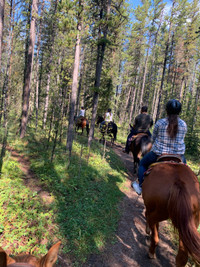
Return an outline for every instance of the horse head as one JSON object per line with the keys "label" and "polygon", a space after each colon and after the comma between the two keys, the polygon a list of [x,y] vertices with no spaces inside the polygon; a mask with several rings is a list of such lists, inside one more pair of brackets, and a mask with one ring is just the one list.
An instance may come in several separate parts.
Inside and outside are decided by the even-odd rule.
{"label": "horse head", "polygon": [[137,171],[138,166],[140,161],[141,156],[142,157],[150,151],[152,146],[152,141],[150,136],[147,135],[149,134],[144,133],[140,133],[135,136],[133,136],[133,139],[130,145],[130,151],[131,151],[133,155],[134,165],[134,173],[138,172]]}
{"label": "horse head", "polygon": [[97,118],[97,122],[96,123],[97,125],[105,120],[104,119],[102,116],[98,115]]}
{"label": "horse head", "polygon": [[38,258],[34,256],[29,254],[25,255],[13,256],[13,258],[9,257],[5,251],[0,247],[0,267],[53,267],[57,259],[58,252],[61,242],[57,242],[56,244],[51,247],[46,255],[40,258]]}

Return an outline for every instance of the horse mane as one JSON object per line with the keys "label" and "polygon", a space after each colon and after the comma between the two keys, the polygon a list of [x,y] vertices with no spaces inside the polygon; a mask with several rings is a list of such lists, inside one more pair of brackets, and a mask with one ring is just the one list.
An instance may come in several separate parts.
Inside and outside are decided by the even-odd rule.
{"label": "horse mane", "polygon": [[178,229],[180,237],[183,242],[183,243],[189,252],[198,263],[200,263],[200,237],[195,225],[193,218],[193,215],[191,199],[188,191],[184,182],[180,180],[180,179],[177,175],[177,178],[170,190],[170,194],[168,202],[168,210],[169,216],[172,221],[173,225]]}
{"label": "horse mane", "polygon": [[22,255],[14,256],[13,258],[16,262],[20,262],[27,263],[31,260],[37,260],[37,258],[35,256],[27,254],[28,255]]}

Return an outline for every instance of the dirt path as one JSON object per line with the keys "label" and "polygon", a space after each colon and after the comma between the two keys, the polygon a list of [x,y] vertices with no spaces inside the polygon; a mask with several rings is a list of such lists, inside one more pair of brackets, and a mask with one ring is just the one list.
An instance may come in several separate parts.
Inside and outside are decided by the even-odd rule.
{"label": "dirt path", "polygon": [[149,240],[147,238],[145,231],[145,227],[144,206],[142,197],[137,195],[131,187],[131,182],[137,178],[132,175],[133,171],[133,163],[132,154],[128,155],[122,152],[122,148],[120,145],[116,145],[112,148],[118,156],[122,159],[127,169],[130,180],[127,180],[125,188],[123,192],[125,196],[119,207],[122,213],[122,215],[118,225],[118,228],[115,234],[117,238],[117,242],[113,245],[108,244],[104,251],[99,255],[91,255],[88,261],[83,267],[135,267],[139,266],[146,267],[168,267],[175,266],[175,251],[167,233],[167,223],[161,223],[159,233],[160,240],[157,250],[157,259],[151,260],[147,257]]}

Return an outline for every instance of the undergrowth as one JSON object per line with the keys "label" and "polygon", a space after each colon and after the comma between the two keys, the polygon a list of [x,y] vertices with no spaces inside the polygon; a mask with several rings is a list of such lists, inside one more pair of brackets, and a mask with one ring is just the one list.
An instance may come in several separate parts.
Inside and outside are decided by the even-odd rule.
{"label": "undergrowth", "polygon": [[37,176],[44,189],[52,194],[54,201],[50,206],[44,204],[36,193],[31,188],[27,188],[24,183],[25,178],[16,161],[11,158],[10,152],[7,152],[2,173],[0,189],[2,193],[0,204],[1,211],[0,216],[1,246],[14,254],[26,251],[36,254],[44,254],[47,250],[47,248],[58,240],[62,240],[62,253],[69,256],[73,260],[75,266],[85,262],[89,254],[93,253],[97,253],[102,250],[108,240],[111,242],[115,240],[113,234],[116,229],[119,216],[118,204],[123,194],[120,188],[123,184],[126,175],[125,170],[118,157],[111,150],[107,148],[104,156],[103,146],[94,141],[88,158],[87,138],[78,136],[74,142],[72,158],[68,166],[69,160],[68,156],[65,152],[65,142],[57,146],[53,162],[50,162],[52,143],[48,144],[46,139],[37,138],[33,135],[23,141],[16,139],[11,145],[17,151],[29,157],[31,164],[31,168]]}

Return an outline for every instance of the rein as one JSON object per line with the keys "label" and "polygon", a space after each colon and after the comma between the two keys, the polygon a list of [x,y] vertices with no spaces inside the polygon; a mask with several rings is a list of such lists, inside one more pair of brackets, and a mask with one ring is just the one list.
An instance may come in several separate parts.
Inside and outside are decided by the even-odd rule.
{"label": "rein", "polygon": [[22,263],[18,262],[18,263],[9,264],[7,267],[36,267],[31,264],[27,263]]}

